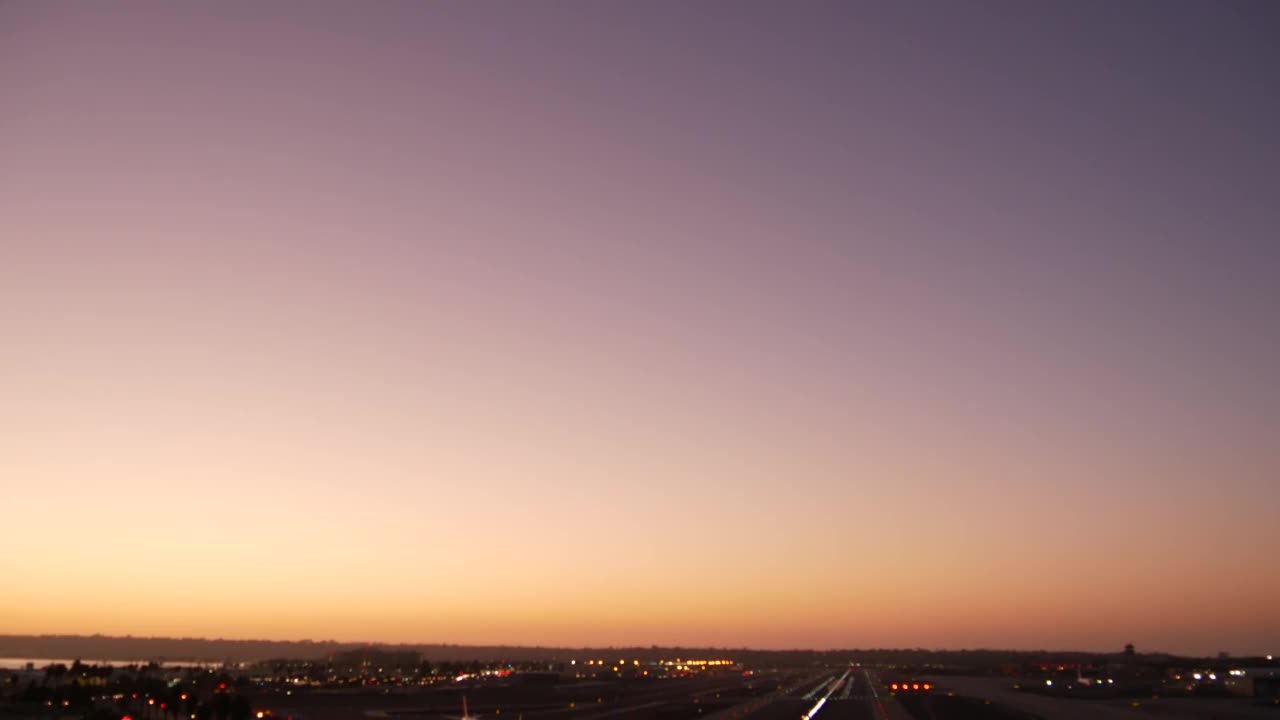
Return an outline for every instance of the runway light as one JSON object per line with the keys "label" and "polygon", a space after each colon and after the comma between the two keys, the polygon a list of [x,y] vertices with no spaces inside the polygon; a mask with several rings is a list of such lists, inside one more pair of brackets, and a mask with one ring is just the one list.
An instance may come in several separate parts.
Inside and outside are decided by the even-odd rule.
{"label": "runway light", "polygon": [[894,683],[891,685],[891,689],[895,691],[898,689],[898,684]]}
{"label": "runway light", "polygon": [[259,711],[256,713],[256,717],[260,720],[265,717],[265,713],[263,711]]}
{"label": "runway light", "polygon": [[926,682],[923,686],[924,691],[925,690],[929,690],[931,689],[931,685],[927,683]]}
{"label": "runway light", "polygon": [[912,684],[912,689],[915,690],[919,690],[920,688],[919,684]]}
{"label": "runway light", "polygon": [[1052,680],[1046,680],[1046,686],[1052,686],[1053,684]]}

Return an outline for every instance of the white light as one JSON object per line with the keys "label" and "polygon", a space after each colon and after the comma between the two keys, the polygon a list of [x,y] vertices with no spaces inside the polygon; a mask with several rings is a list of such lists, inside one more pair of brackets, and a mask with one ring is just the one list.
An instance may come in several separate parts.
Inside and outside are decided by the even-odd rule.
{"label": "white light", "polygon": [[1047,686],[1051,686],[1053,685],[1053,681],[1051,680],[1047,680],[1045,681]]}
{"label": "white light", "polygon": [[1268,661],[1272,661],[1273,660],[1273,656],[1271,655],[1267,655],[1266,658]]}
{"label": "white light", "polygon": [[1200,673],[1194,673],[1192,677],[1196,680],[1201,680],[1202,678],[1202,674]]}
{"label": "white light", "polygon": [[1208,675],[1210,681],[1215,681],[1217,680],[1216,674],[1211,674]]}

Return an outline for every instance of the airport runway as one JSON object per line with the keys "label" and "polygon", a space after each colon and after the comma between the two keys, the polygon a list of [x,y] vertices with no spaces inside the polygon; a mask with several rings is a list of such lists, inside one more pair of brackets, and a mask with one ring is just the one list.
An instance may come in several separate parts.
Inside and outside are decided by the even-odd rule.
{"label": "airport runway", "polygon": [[1249,698],[1158,698],[1095,700],[1075,700],[1013,690],[1007,680],[987,677],[948,677],[931,678],[937,685],[955,693],[958,699],[972,699],[984,703],[989,700],[996,709],[1003,708],[1008,712],[992,717],[1033,718],[1040,720],[1077,720],[1081,718],[1096,718],[1100,720],[1132,720],[1136,718],[1179,720],[1211,718],[1218,720],[1250,720],[1267,718],[1274,720],[1280,716],[1276,708],[1259,705]]}

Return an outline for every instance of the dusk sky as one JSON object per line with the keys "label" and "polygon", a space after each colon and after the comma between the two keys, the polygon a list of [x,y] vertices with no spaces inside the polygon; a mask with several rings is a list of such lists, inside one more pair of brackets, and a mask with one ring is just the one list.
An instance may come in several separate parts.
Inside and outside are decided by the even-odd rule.
{"label": "dusk sky", "polygon": [[769,647],[994,647],[1269,652],[1280,648],[1280,42],[1280,5],[1272,2],[313,2],[7,2],[0,15],[0,633],[78,633],[561,645],[692,644]]}

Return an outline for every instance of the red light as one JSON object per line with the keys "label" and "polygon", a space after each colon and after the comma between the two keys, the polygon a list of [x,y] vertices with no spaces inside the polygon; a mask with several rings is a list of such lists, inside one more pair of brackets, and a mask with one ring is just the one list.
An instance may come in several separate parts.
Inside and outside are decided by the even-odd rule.
{"label": "red light", "polygon": [[226,688],[226,684],[224,683],[220,683],[219,686],[219,690],[225,690]]}

